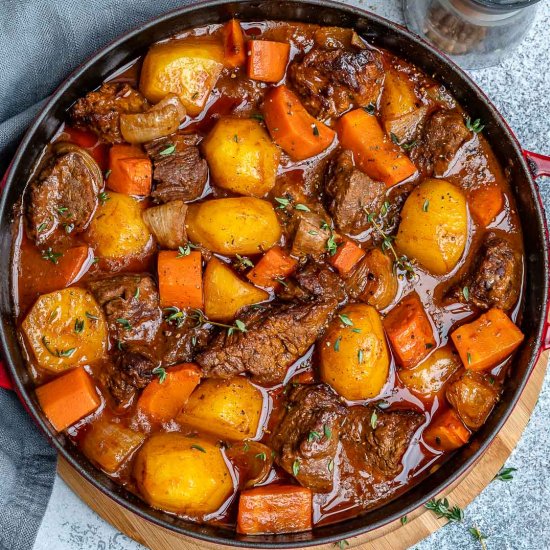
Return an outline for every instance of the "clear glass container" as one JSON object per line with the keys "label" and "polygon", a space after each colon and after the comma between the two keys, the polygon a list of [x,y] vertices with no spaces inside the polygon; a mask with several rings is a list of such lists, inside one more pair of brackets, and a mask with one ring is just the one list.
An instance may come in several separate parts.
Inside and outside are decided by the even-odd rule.
{"label": "clear glass container", "polygon": [[482,68],[498,64],[502,59],[519,45],[533,23],[535,18],[538,0],[403,0],[404,15],[409,29],[432,43],[463,67],[469,69]]}

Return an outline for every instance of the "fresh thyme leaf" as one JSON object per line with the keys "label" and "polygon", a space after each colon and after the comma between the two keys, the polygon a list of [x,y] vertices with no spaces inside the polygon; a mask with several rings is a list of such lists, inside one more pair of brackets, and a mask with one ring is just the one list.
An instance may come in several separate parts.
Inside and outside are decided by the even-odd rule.
{"label": "fresh thyme leaf", "polygon": [[462,290],[462,294],[463,294],[465,300],[468,301],[469,301],[469,288],[468,286],[464,286]]}
{"label": "fresh thyme leaf", "polygon": [[422,212],[428,212],[429,206],[429,199],[426,199],[423,204],[422,210],[424,211]]}
{"label": "fresh thyme leaf", "polygon": [[316,439],[320,440],[322,437],[320,433],[316,431],[310,431],[308,435],[308,442],[310,442],[310,443],[316,440]]}
{"label": "fresh thyme leaf", "polygon": [[376,107],[375,107],[374,103],[370,102],[369,104],[363,107],[363,110],[369,114],[370,115],[374,115]]}
{"label": "fresh thyme leaf", "polygon": [[69,348],[71,349],[63,350],[56,350],[56,353],[58,357],[71,357],[74,353],[76,350],[76,348]]}
{"label": "fresh thyme leaf", "polygon": [[45,229],[47,226],[46,222],[44,222],[40,224],[37,229],[37,233],[42,233]]}
{"label": "fresh thyme leaf", "polygon": [[299,459],[295,459],[292,466],[292,471],[294,476],[296,476],[299,474],[300,468],[300,463]]}
{"label": "fresh thyme leaf", "polygon": [[290,204],[290,200],[286,198],[282,197],[275,197],[274,200],[279,203],[280,206],[278,206],[279,209],[283,209]]}
{"label": "fresh thyme leaf", "polygon": [[335,542],[335,546],[339,548],[339,550],[342,550],[348,546],[349,546],[349,542],[346,540],[342,540],[336,543]]}
{"label": "fresh thyme leaf", "polygon": [[162,310],[166,313],[165,320],[169,324],[173,323],[179,327],[184,321],[184,312],[179,309],[179,308],[175,306],[171,306]]}
{"label": "fresh thyme leaf", "polygon": [[48,249],[42,251],[42,257],[43,259],[51,262],[56,265],[58,264],[58,261],[61,256],[62,258],[62,254],[54,252],[50,246]]}
{"label": "fresh thyme leaf", "polygon": [[424,505],[429,510],[434,512],[438,518],[444,518],[451,522],[459,522],[463,520],[464,516],[463,512],[457,505],[451,508],[446,497],[442,499],[433,499]]}
{"label": "fresh thyme leaf", "polygon": [[517,469],[512,467],[504,467],[495,475],[494,479],[496,480],[505,481],[511,481],[513,478],[513,472],[517,471]]}
{"label": "fresh thyme leaf", "polygon": [[468,530],[471,535],[472,535],[474,539],[480,542],[482,550],[487,550],[487,546],[485,542],[487,538],[484,534],[481,533],[477,526],[473,525],[475,526],[469,528]]}
{"label": "fresh thyme leaf", "polygon": [[85,321],[82,319],[77,318],[75,321],[74,328],[74,332],[78,334],[81,333],[82,333],[83,329],[84,329]]}
{"label": "fresh thyme leaf", "polygon": [[246,332],[247,331],[245,323],[240,320],[236,319],[238,320],[235,320],[235,325],[238,330],[242,332]]}
{"label": "fresh thyme leaf", "polygon": [[334,468],[334,459],[331,458],[328,463],[327,468],[330,473],[332,473]]}
{"label": "fresh thyme leaf", "polygon": [[385,400],[382,400],[378,402],[377,401],[376,405],[379,409],[384,410],[390,407],[390,403],[389,402]]}
{"label": "fresh thyme leaf", "polygon": [[117,320],[116,318],[116,322],[122,326],[124,330],[128,331],[132,329],[132,326],[130,322],[126,319],[122,318],[118,318]]}
{"label": "fresh thyme leaf", "polygon": [[332,432],[330,428],[327,424],[324,424],[323,429],[324,435],[326,438],[326,439],[330,440],[332,436]]}
{"label": "fresh thyme leaf", "polygon": [[174,153],[175,149],[175,145],[172,144],[172,145],[167,146],[166,148],[159,152],[160,155],[165,156],[171,155]]}
{"label": "fresh thyme leaf", "polygon": [[352,328],[352,330],[351,328],[352,332],[357,333],[361,333],[362,330],[359,328]]}
{"label": "fresh thyme leaf", "polygon": [[397,145],[400,145],[399,139],[397,135],[392,132],[390,132],[390,137],[392,142]]}
{"label": "fresh thyme leaf", "polygon": [[387,201],[385,201],[382,206],[380,210],[380,212],[381,216],[385,216],[389,210],[390,206],[390,203]]}
{"label": "fresh thyme leaf", "polygon": [[250,115],[250,118],[260,121],[260,122],[264,120],[264,116],[263,115],[258,113],[255,113]]}
{"label": "fresh thyme leaf", "polygon": [[100,260],[100,258],[98,257],[94,257],[92,261],[92,264],[97,264]]}
{"label": "fresh thyme leaf", "polygon": [[295,210],[301,211],[310,212],[310,208],[306,205],[299,203],[294,206]]}
{"label": "fresh thyme leaf", "polygon": [[469,351],[467,354],[467,360],[468,364],[471,364],[471,354]]}
{"label": "fresh thyme leaf", "polygon": [[152,370],[152,373],[158,376],[159,382],[160,383],[162,384],[166,379],[167,375],[166,370],[162,367],[157,367]]}
{"label": "fresh thyme leaf", "polygon": [[407,516],[404,516],[400,518],[401,525],[405,525],[408,521],[408,520]]}
{"label": "fresh thyme leaf", "polygon": [[192,243],[189,242],[183,246],[179,246],[178,249],[178,253],[176,257],[179,258],[184,257],[190,255],[191,251],[191,249],[195,249],[198,247]]}
{"label": "fresh thyme leaf", "polygon": [[284,279],[283,277],[276,277],[272,279],[281,284],[283,287],[288,288],[288,284]]}
{"label": "fresh thyme leaf", "polygon": [[239,138],[237,134],[234,134],[233,138],[234,142],[238,143],[239,142]]}
{"label": "fresh thyme leaf", "polygon": [[330,230],[330,228],[327,222],[326,221],[322,221],[320,227],[320,229],[326,230]]}
{"label": "fresh thyme leaf", "polygon": [[416,146],[417,142],[418,141],[414,140],[413,141],[401,143],[401,147],[405,150],[409,150]]}
{"label": "fresh thyme leaf", "polygon": [[339,352],[340,350],[340,343],[342,339],[342,336],[338,336],[338,337],[335,342],[333,347],[334,351]]}
{"label": "fresh thyme leaf", "polygon": [[191,448],[195,449],[203,453],[206,453],[206,450],[201,446],[196,444],[192,444],[194,445],[191,445]]}
{"label": "fresh thyme leaf", "polygon": [[467,129],[477,134],[481,132],[484,129],[485,125],[481,123],[481,119],[475,119],[473,122],[470,117],[466,117],[465,122]]}
{"label": "fresh thyme leaf", "polygon": [[99,320],[99,317],[92,314],[88,312],[85,312],[85,315],[88,319],[96,321]]}
{"label": "fresh thyme leaf", "polygon": [[318,128],[316,124],[313,124],[312,127],[313,135],[317,137],[318,135],[319,137],[319,132]]}
{"label": "fresh thyme leaf", "polygon": [[236,254],[236,258],[240,264],[241,265],[244,267],[254,267],[254,266],[253,262],[249,259],[241,256],[238,254]]}
{"label": "fresh thyme leaf", "polygon": [[261,459],[259,460],[265,461],[267,457],[265,452],[261,452],[261,453],[256,454],[255,457],[256,458]]}
{"label": "fresh thyme leaf", "polygon": [[103,204],[105,204],[110,198],[109,194],[106,192],[100,192],[98,196],[99,201]]}
{"label": "fresh thyme leaf", "polygon": [[134,298],[137,300],[139,300],[140,294],[140,287],[138,286],[137,285],[136,290],[134,294]]}
{"label": "fresh thyme leaf", "polygon": [[119,340],[117,340],[116,343],[117,349],[120,351],[124,351],[125,349],[125,345]]}
{"label": "fresh thyme leaf", "polygon": [[318,232],[313,230],[309,230],[308,233],[308,234],[313,235],[313,236],[318,235]]}
{"label": "fresh thyme leaf", "polygon": [[105,172],[104,177],[105,180],[108,179],[112,171],[113,170],[109,169]]}
{"label": "fresh thyme leaf", "polygon": [[331,230],[331,234],[327,240],[326,245],[327,250],[331,256],[335,255],[338,249],[339,243],[337,243],[335,237],[334,232],[333,234]]}
{"label": "fresh thyme leaf", "polygon": [[73,223],[68,223],[70,224],[65,224],[63,225],[65,230],[66,234],[70,234],[74,230],[74,226],[75,227]]}
{"label": "fresh thyme leaf", "polygon": [[345,314],[339,314],[338,316],[342,322],[345,326],[353,326],[353,323],[351,319]]}
{"label": "fresh thyme leaf", "polygon": [[359,349],[357,354],[358,358],[358,362],[359,364],[363,363],[363,350]]}
{"label": "fresh thyme leaf", "polygon": [[373,410],[371,417],[370,422],[372,428],[375,429],[377,425],[378,417],[376,410]]}
{"label": "fresh thyme leaf", "polygon": [[248,452],[249,450],[249,442],[247,441],[246,440],[243,446],[243,448],[244,452]]}
{"label": "fresh thyme leaf", "polygon": [[62,215],[66,214],[68,211],[68,207],[61,206],[57,208],[56,207],[57,212]]}

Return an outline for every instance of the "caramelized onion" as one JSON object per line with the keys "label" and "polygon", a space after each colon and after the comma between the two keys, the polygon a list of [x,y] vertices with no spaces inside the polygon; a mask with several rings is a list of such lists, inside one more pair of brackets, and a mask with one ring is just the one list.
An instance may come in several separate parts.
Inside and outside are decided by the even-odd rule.
{"label": "caramelized onion", "polygon": [[133,114],[120,114],[120,130],[123,137],[128,143],[145,143],[170,134],[177,130],[181,121],[185,116],[186,112],[184,107],[176,94],[168,94],[166,97],[146,112]]}
{"label": "caramelized onion", "polygon": [[164,204],[146,209],[142,215],[144,221],[162,248],[171,249],[175,249],[186,244],[187,238],[185,227],[185,220],[187,212],[187,206],[182,200],[176,200]]}
{"label": "caramelized onion", "polygon": [[239,475],[239,484],[240,488],[250,488],[266,480],[271,470],[273,462],[272,452],[270,448],[256,441],[245,441],[234,444],[226,450],[226,455],[237,470]]}

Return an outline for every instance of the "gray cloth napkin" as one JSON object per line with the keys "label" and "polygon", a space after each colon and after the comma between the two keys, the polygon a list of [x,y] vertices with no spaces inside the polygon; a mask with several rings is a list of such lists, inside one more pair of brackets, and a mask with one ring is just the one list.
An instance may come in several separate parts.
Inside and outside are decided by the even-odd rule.
{"label": "gray cloth napkin", "polygon": [[[98,49],[121,34],[158,15],[190,3],[185,0],[0,0],[0,174],[4,173],[24,132],[48,96],[74,69]],[[13,393],[0,388],[0,550],[31,550],[50,495],[55,474],[56,457]]]}

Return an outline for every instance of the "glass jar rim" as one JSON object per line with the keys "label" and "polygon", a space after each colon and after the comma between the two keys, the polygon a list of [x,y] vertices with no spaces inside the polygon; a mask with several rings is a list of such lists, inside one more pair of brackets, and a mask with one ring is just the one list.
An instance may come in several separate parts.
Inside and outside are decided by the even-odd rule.
{"label": "glass jar rim", "polygon": [[472,3],[488,8],[498,11],[508,11],[517,10],[523,8],[529,7],[539,2],[541,0],[471,0]]}

